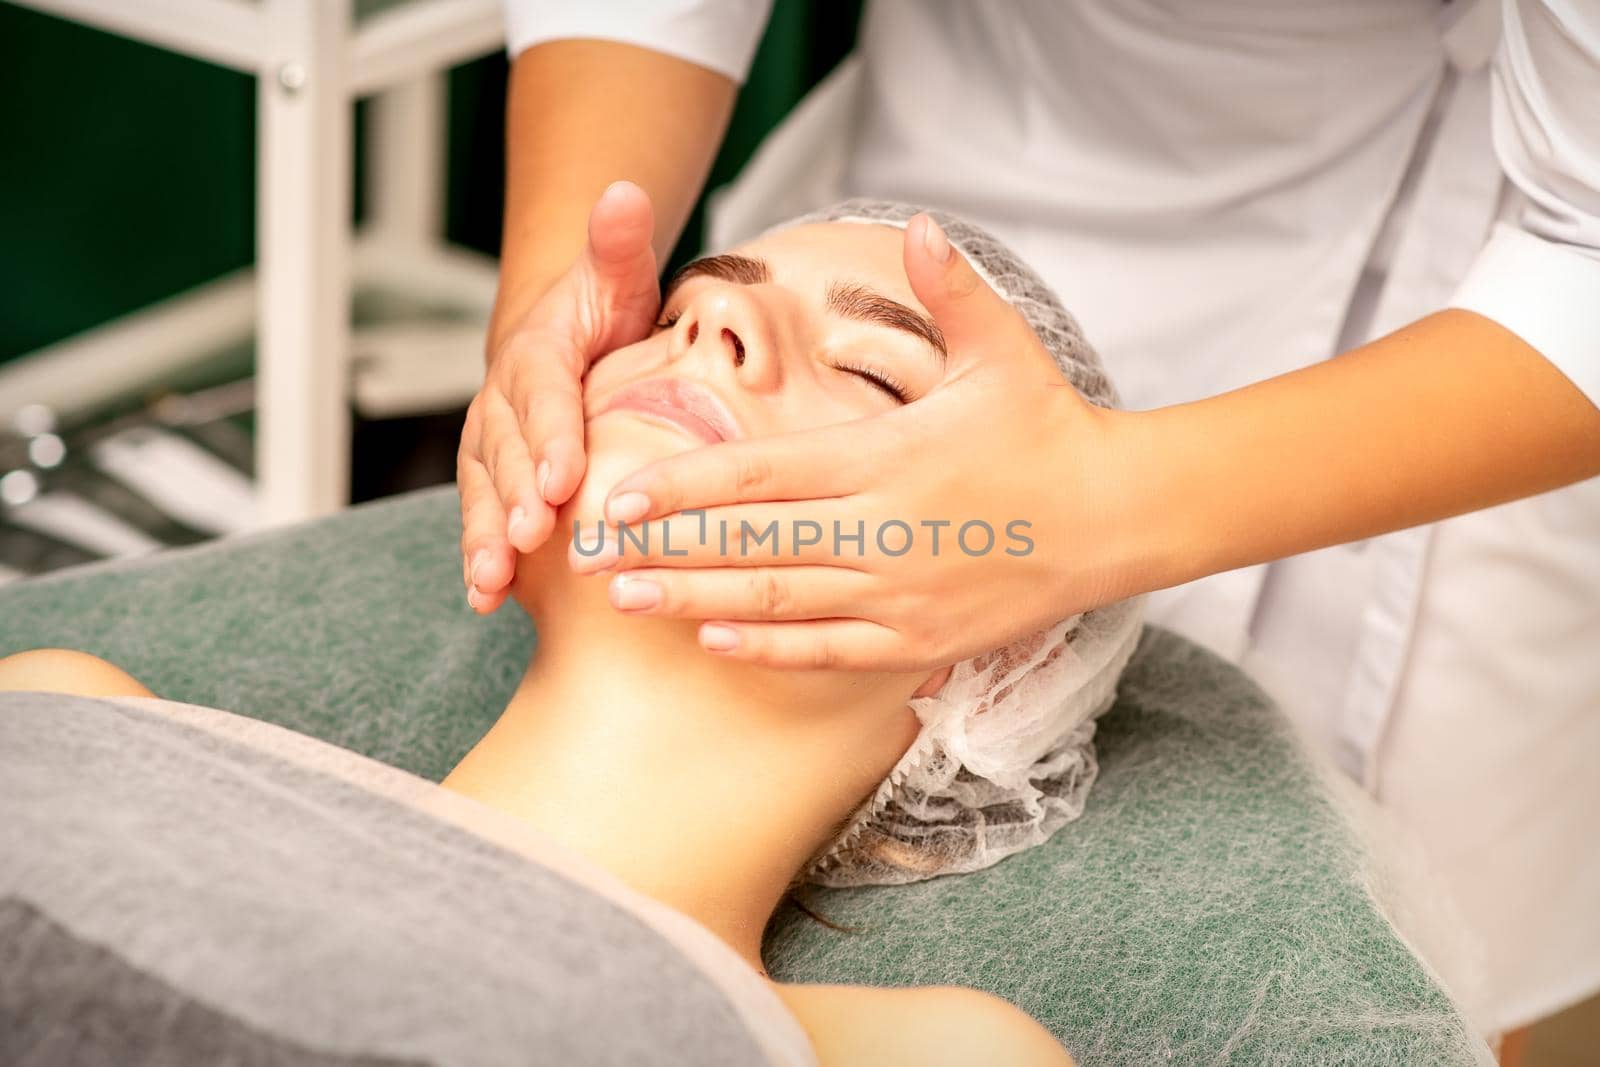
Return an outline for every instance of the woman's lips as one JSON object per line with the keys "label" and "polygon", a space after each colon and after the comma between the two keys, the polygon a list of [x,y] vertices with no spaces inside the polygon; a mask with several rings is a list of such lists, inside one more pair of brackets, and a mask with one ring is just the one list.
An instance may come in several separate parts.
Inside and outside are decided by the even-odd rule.
{"label": "woman's lips", "polygon": [[599,413],[617,410],[630,410],[653,416],[677,426],[708,444],[736,439],[742,436],[737,423],[720,399],[708,389],[686,380],[674,378],[659,378],[633,383],[619,390],[607,400]]}

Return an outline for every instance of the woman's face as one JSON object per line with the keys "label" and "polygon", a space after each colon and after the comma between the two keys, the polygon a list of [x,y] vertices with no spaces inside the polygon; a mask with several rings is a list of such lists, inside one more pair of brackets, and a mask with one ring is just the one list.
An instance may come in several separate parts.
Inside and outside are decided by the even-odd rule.
{"label": "woman's face", "polygon": [[830,425],[878,413],[922,397],[942,378],[944,353],[940,333],[913,296],[902,267],[902,232],[886,226],[836,223],[793,228],[691,264],[678,274],[664,295],[661,323],[649,338],[599,359],[586,375],[584,400],[592,457],[605,465],[619,452],[636,468],[649,460],[727,438],[751,438]]}
{"label": "woman's face", "polygon": [[[551,541],[519,567],[517,597],[541,624],[573,609],[574,581],[603,586],[604,578],[577,578],[567,571],[567,547],[576,524],[591,538],[608,493],[619,480],[652,461],[727,439],[753,438],[837,424],[890,410],[925,395],[944,378],[944,340],[912,292],[903,269],[901,230],[876,224],[832,223],[791,228],[687,265],[665,291],[660,323],[648,338],[596,360],[583,381],[588,464],[584,482],[561,512]],[[692,639],[694,624],[681,624]]]}

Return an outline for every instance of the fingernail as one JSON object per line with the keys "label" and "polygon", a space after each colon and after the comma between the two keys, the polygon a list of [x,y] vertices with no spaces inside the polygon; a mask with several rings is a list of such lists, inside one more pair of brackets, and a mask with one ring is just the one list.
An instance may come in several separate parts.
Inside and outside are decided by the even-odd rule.
{"label": "fingernail", "polygon": [[467,600],[471,608],[475,611],[480,610],[480,605],[481,595],[476,588],[470,588],[467,593]]}
{"label": "fingernail", "polygon": [[515,545],[521,532],[532,532],[526,530],[528,522],[528,516],[525,509],[519,506],[513,508],[508,518],[507,536]]}
{"label": "fingernail", "polygon": [[537,466],[536,475],[537,486],[541,497],[549,503],[548,486],[551,473],[551,466],[548,460],[541,460]]}
{"label": "fingernail", "polygon": [[604,200],[612,198],[627,186],[623,180],[617,180],[608,185],[601,195],[600,199]]}
{"label": "fingernail", "polygon": [[611,498],[606,505],[606,518],[614,524],[633,523],[643,520],[650,510],[650,499],[646,494],[636,491],[628,491]]}
{"label": "fingernail", "polygon": [[715,652],[725,652],[734,650],[739,644],[739,633],[732,628],[721,624],[707,623],[702,625],[699,631],[699,640],[704,649]]}
{"label": "fingernail", "polygon": [[951,247],[947,237],[937,223],[929,216],[925,227],[924,236],[925,248],[931,258],[940,263],[948,262],[951,252]]}
{"label": "fingernail", "polygon": [[650,610],[660,605],[662,594],[661,587],[654,581],[627,574],[621,574],[612,579],[609,589],[610,601],[617,610],[629,611]]}
{"label": "fingernail", "polygon": [[478,581],[479,572],[487,560],[487,551],[480,550],[471,557],[470,572],[470,584],[475,587]]}

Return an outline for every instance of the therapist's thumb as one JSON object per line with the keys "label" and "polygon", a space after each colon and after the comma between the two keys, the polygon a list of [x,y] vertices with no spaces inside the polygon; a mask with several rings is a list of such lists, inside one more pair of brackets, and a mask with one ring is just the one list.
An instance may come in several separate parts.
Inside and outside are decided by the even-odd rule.
{"label": "therapist's thumb", "polygon": [[904,266],[913,292],[942,332],[952,360],[963,353],[992,347],[1015,327],[1017,317],[1013,308],[980,277],[963,255],[954,248],[941,228],[926,213],[912,217],[906,228],[903,249]]}
{"label": "therapist's thumb", "polygon": [[608,186],[592,209],[588,222],[586,256],[596,275],[606,283],[627,289],[638,288],[645,282],[653,292],[656,270],[652,245],[654,222],[652,204],[644,190],[632,182],[618,181]]}

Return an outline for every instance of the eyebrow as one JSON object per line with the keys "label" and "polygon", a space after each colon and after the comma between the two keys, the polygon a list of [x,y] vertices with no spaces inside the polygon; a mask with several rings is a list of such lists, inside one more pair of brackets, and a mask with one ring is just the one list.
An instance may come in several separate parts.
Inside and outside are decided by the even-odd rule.
{"label": "eyebrow", "polygon": [[[947,357],[947,345],[941,330],[931,318],[880,293],[858,284],[836,283],[829,287],[826,299],[826,308],[841,317],[879,325],[909,333],[923,341],[935,350],[942,365]],[[771,280],[771,271],[765,260],[736,254],[720,254],[693,260],[675,272],[665,287],[661,302],[665,305],[677,288],[693,278],[704,276],[743,285],[765,284]]]}
{"label": "eyebrow", "polygon": [[734,254],[720,254],[700,258],[687,263],[672,275],[663,292],[662,303],[666,303],[675,290],[692,278],[706,276],[741,285],[766,284],[772,276],[765,260]]}
{"label": "eyebrow", "polygon": [[912,334],[925,342],[936,351],[942,364],[947,357],[947,346],[941,330],[931,318],[909,307],[861,285],[836,283],[829,288],[826,302],[829,309],[842,317],[878,324]]}

